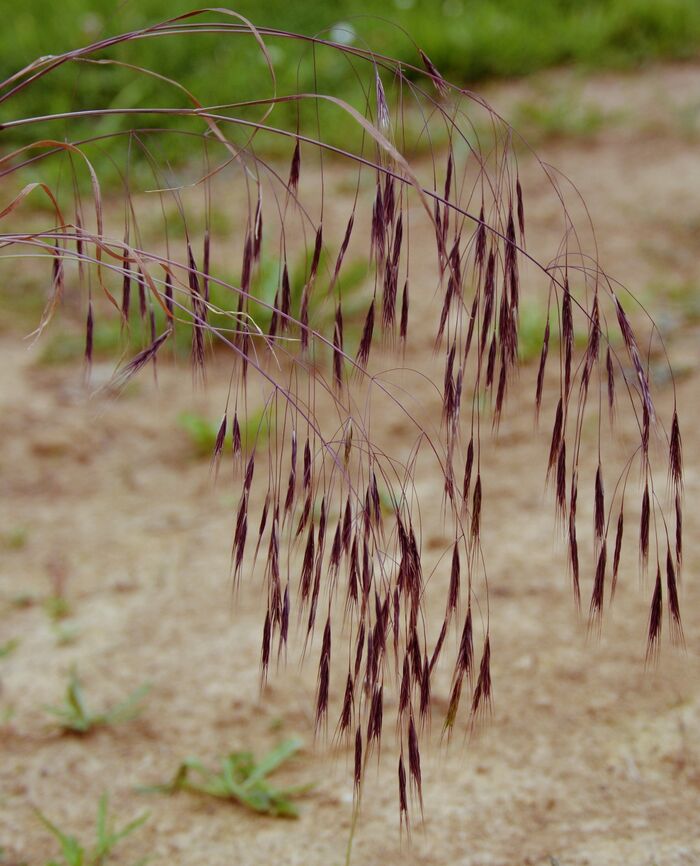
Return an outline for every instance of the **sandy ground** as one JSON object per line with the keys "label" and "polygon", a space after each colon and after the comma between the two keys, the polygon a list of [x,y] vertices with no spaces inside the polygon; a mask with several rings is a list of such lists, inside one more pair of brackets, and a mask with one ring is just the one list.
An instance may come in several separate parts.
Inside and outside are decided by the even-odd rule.
{"label": "sandy ground", "polygon": [[[0,350],[3,374],[0,395],[0,526],[4,538],[0,568],[0,643],[17,638],[18,648],[0,661],[0,707],[7,718],[0,727],[0,864],[42,863],[54,854],[54,843],[31,811],[34,805],[80,838],[90,838],[99,794],[109,790],[113,812],[123,821],[147,808],[151,819],[116,854],[124,864],[148,853],[156,864],[219,866],[226,864],[341,864],[350,827],[352,788],[345,751],[314,742],[312,710],[316,671],[291,662],[259,696],[260,587],[256,580],[244,584],[234,605],[228,579],[228,557],[237,490],[224,478],[213,488],[205,462],[195,459],[176,416],[192,407],[215,418],[222,410],[227,370],[211,370],[208,392],[193,395],[186,369],[162,366],[158,391],[147,376],[118,400],[105,395],[86,400],[77,367],[42,368],[19,337],[4,333]],[[484,530],[490,568],[494,691],[493,717],[481,730],[441,746],[437,721],[432,749],[424,749],[425,821],[415,821],[410,845],[399,837],[394,755],[389,736],[378,769],[369,772],[352,862],[510,866],[556,862],[564,866],[694,866],[700,862],[700,609],[697,499],[700,494],[700,350],[692,323],[671,334],[670,353],[684,374],[678,384],[686,458],[685,652],[665,644],[658,666],[644,670],[644,641],[650,586],[639,589],[633,554],[624,563],[620,591],[599,639],[589,638],[572,605],[563,547],[553,534],[552,503],[542,494],[546,435],[534,432],[530,405],[535,371],[522,372],[523,396],[511,399],[498,441],[489,452],[490,480]],[[576,181],[594,217],[606,268],[642,294],[657,281],[698,285],[697,235],[700,222],[700,170],[695,133],[679,122],[700,99],[700,67],[650,69],[635,77],[607,76],[580,85],[581,97],[618,116],[591,136],[542,142],[540,152]],[[316,782],[295,822],[258,817],[238,807],[185,794],[170,798],[134,793],[135,786],[166,780],[186,754],[209,761],[237,747],[262,751],[296,733],[307,745],[281,776],[290,782]],[[68,671],[77,664],[89,701],[100,708],[147,681],[152,686],[140,718],[82,739],[57,735],[41,707],[60,702]],[[426,545],[436,549],[444,542],[435,479],[419,469]],[[554,207],[532,175],[528,212],[532,237],[552,231]],[[61,636],[44,610],[52,576],[63,575],[70,614]],[[538,94],[538,81],[498,89],[490,95],[505,112],[514,100]],[[433,687],[438,715],[447,705],[449,682],[446,674]],[[668,414],[673,395],[668,385],[658,391],[659,404]],[[429,359],[428,341],[410,360]],[[438,626],[442,601],[433,604]]]}

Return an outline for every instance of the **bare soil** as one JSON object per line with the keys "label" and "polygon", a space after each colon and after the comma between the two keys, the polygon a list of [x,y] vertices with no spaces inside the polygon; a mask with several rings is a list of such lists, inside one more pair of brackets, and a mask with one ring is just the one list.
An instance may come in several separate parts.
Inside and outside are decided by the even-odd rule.
{"label": "bare soil", "polygon": [[[4,335],[0,347],[0,533],[0,644],[18,638],[18,649],[0,661],[0,709],[12,714],[0,728],[0,863],[44,863],[56,847],[33,813],[33,805],[81,838],[91,838],[98,797],[109,790],[112,810],[121,822],[147,808],[151,820],[123,846],[118,862],[128,863],[149,852],[154,864],[333,866],[342,863],[351,819],[352,787],[347,750],[314,740],[313,709],[316,669],[291,659],[260,696],[259,651],[262,619],[259,582],[245,582],[234,601],[228,577],[230,544],[237,494],[226,473],[214,487],[205,462],[196,459],[176,417],[190,408],[216,418],[223,405],[228,367],[212,368],[206,393],[193,393],[187,369],[161,364],[157,390],[147,375],[119,399],[106,395],[86,398],[78,366],[40,367],[20,335]],[[493,715],[476,733],[463,728],[448,746],[439,741],[440,722],[450,691],[447,671],[436,679],[434,747],[424,749],[425,819],[415,816],[410,844],[399,835],[394,753],[388,736],[377,770],[369,772],[352,856],[357,864],[460,864],[464,866],[546,866],[553,857],[563,866],[697,866],[700,862],[700,619],[698,498],[700,494],[700,343],[691,317],[669,331],[669,351],[681,374],[678,387],[686,460],[685,652],[665,643],[658,665],[644,669],[645,635],[651,586],[639,583],[633,551],[626,559],[615,604],[606,614],[601,636],[589,635],[572,602],[563,545],[554,530],[553,506],[543,487],[547,434],[534,431],[532,412],[534,370],[526,368],[489,455],[490,474],[484,532],[489,561],[494,690]],[[539,153],[576,181],[596,224],[603,264],[643,297],[651,286],[687,283],[694,303],[699,292],[700,170],[697,133],[688,124],[700,99],[700,67],[651,68],[634,76],[604,76],[581,83],[580,98],[621,115],[592,135],[541,141]],[[238,747],[262,751],[291,734],[301,735],[307,746],[280,776],[290,782],[316,782],[295,822],[255,816],[239,807],[186,794],[168,797],[135,793],[135,786],[166,780],[187,754],[209,761]],[[83,738],[61,736],[50,727],[43,705],[59,703],[71,665],[77,665],[90,702],[98,707],[116,701],[147,680],[152,688],[138,720]],[[545,240],[558,230],[551,193],[531,175],[528,203],[529,236]],[[418,469],[425,545],[437,550],[442,543],[440,486]],[[44,608],[54,580],[64,580],[70,624],[56,629]],[[496,88],[488,95],[504,112],[543,86],[541,80]],[[432,363],[430,340],[415,343],[410,364]],[[667,417],[674,397],[667,382],[656,396]],[[388,426],[378,434],[400,437],[410,432]],[[664,302],[655,304],[659,317],[671,315]],[[443,599],[433,602],[438,628]],[[550,76],[544,84],[557,88],[563,79]]]}

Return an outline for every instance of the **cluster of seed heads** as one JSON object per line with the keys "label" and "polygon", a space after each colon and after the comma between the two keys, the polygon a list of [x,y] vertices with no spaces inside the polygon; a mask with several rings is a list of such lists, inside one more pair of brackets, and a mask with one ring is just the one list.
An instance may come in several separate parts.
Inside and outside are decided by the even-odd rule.
{"label": "cluster of seed heads", "polygon": [[[682,642],[678,587],[682,558],[682,446],[676,411],[668,435],[655,410],[645,360],[615,283],[570,240],[577,237],[566,209],[564,241],[546,266],[526,252],[526,205],[518,168],[516,134],[483,101],[447,83],[424,53],[414,68],[363,49],[261,29],[220,12],[185,16],[30,65],[0,87],[2,103],[67,63],[90,60],[117,45],[155,36],[206,32],[233,39],[253,38],[266,55],[266,39],[297,39],[348,58],[368,81],[364,111],[331,97],[334,106],[359,127],[361,145],[348,151],[326,143],[320,124],[314,132],[270,126],[276,103],[329,99],[321,94],[275,94],[260,100],[264,118],[253,122],[233,105],[209,109],[180,87],[176,106],[152,111],[199,122],[208,163],[201,185],[208,198],[215,175],[226,165],[234,166],[245,185],[247,210],[238,283],[226,281],[213,265],[213,238],[208,226],[199,249],[186,224],[183,249],[149,250],[142,245],[135,198],[128,186],[125,230],[113,238],[105,227],[98,178],[84,150],[90,142],[52,139],[52,118],[19,118],[4,125],[4,136],[15,127],[42,126],[42,139],[1,156],[0,173],[6,183],[26,174],[40,160],[67,155],[75,171],[87,170],[93,188],[89,207],[76,182],[70,212],[44,184],[27,185],[7,204],[4,218],[34,192],[47,194],[56,212],[55,225],[41,232],[3,234],[0,245],[51,256],[51,294],[39,331],[48,323],[75,274],[88,295],[85,352],[88,369],[92,359],[98,291],[104,294],[128,330],[133,299],[150,340],[117,371],[118,385],[157,361],[179,328],[190,331],[192,366],[201,379],[213,345],[225,346],[234,360],[228,400],[212,456],[217,468],[229,448],[241,492],[233,524],[232,573],[236,584],[258,570],[265,585],[261,662],[263,678],[287,657],[288,642],[297,637],[303,654],[317,658],[316,729],[346,743],[354,756],[354,782],[358,798],[368,762],[379,750],[387,726],[398,738],[399,808],[407,825],[411,797],[422,806],[421,737],[430,725],[434,676],[438,664],[451,665],[452,677],[444,733],[480,718],[492,702],[491,655],[482,531],[484,516],[482,439],[502,418],[510,388],[522,388],[518,381],[521,272],[526,262],[547,292],[547,311],[533,403],[537,417],[553,392],[554,415],[546,472],[567,542],[574,598],[582,605],[577,510],[584,416],[589,403],[605,407],[612,427],[621,392],[639,431],[637,444],[612,486],[599,456],[593,487],[593,579],[588,610],[591,623],[598,622],[617,587],[630,479],[641,477],[639,560],[656,571],[648,625],[648,655],[657,653],[666,604],[672,637]],[[411,284],[410,265],[416,209],[434,236],[435,280],[440,292],[433,325],[435,348],[444,355],[439,431],[429,432],[408,404],[372,366],[376,352],[402,357],[412,337],[411,292],[428,290]],[[440,481],[443,521],[452,536],[444,614],[436,632],[425,616],[429,592],[413,478],[419,453],[428,452]],[[324,176],[321,155],[328,150],[356,176],[357,191],[336,239],[324,223],[325,199],[315,215],[302,196],[305,181]],[[404,117],[420,110],[447,131],[447,148],[433,155],[432,183],[420,179],[420,165],[409,162]],[[404,458],[383,451],[370,433],[369,396],[416,431],[415,446]],[[343,281],[347,260],[359,250],[370,269],[372,292],[351,335]],[[279,253],[279,274],[273,301],[267,303],[253,292],[264,246]],[[274,135],[290,142],[290,168],[281,172],[256,154],[256,134]],[[666,517],[651,464],[659,442],[666,442],[672,506]],[[309,253],[301,294],[294,295],[291,275],[294,232],[300,229]],[[478,148],[469,132],[469,111],[486,111],[495,131],[489,151]],[[241,431],[250,424],[250,401],[265,414],[268,436],[251,445]],[[59,116],[62,121],[118,113],[122,121],[135,123],[136,111],[98,108]],[[163,198],[172,197],[185,214],[179,189],[154,169]],[[150,158],[145,133],[129,126],[129,146]],[[242,126],[252,134],[243,148],[226,134]],[[575,321],[586,331],[582,357],[576,349]],[[267,306],[269,326],[261,329],[254,311]],[[320,325],[313,317],[317,309],[331,310]],[[447,652],[449,631],[454,631],[456,652]],[[213,151],[221,153],[221,164],[212,168]],[[419,334],[432,325],[422,314]],[[388,726],[386,707],[396,711]]]}

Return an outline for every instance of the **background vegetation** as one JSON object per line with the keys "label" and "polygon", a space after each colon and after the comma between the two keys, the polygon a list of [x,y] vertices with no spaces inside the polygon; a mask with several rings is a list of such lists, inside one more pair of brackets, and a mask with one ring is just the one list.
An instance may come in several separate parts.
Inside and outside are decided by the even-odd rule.
{"label": "background vegetation", "polygon": [[[257,25],[315,34],[370,47],[411,63],[419,62],[416,48],[408,33],[414,34],[437,67],[449,79],[467,84],[491,77],[518,76],[561,64],[575,64],[587,68],[630,68],[652,60],[691,58],[700,52],[700,4],[695,0],[387,0],[306,0],[296,3],[285,0],[231,0],[225,4],[252,18]],[[193,0],[63,0],[59,7],[51,0],[33,0],[13,6],[10,25],[0,35],[0,76],[4,79],[35,57],[62,52],[111,34],[139,28],[191,10]],[[212,105],[263,95],[265,66],[252,41],[205,36],[168,38],[166,51],[161,40],[154,39],[124,46],[110,56],[157,70],[178,80]],[[138,77],[125,68],[70,65],[0,107],[0,121],[11,116],[57,112],[97,105],[123,107],[173,101],[173,91],[153,79]],[[281,91],[314,89],[314,82],[333,93],[353,98],[363,94],[346,60],[319,52],[313,59],[311,47],[279,39],[270,42]],[[5,141],[32,135],[33,130],[5,132]],[[102,122],[97,132],[109,132],[120,121]],[[177,157],[178,146],[169,143],[168,157]]]}

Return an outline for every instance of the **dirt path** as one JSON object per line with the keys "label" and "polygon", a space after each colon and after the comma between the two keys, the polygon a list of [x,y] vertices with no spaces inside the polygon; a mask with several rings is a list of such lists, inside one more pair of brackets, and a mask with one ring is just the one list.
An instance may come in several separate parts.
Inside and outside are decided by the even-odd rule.
{"label": "dirt path", "polygon": [[[207,393],[192,396],[186,371],[162,366],[158,391],[145,376],[118,401],[102,396],[86,402],[76,367],[41,368],[19,339],[5,335],[0,346],[0,528],[4,539],[0,567],[0,643],[17,638],[18,648],[0,661],[0,709],[13,714],[0,728],[0,864],[43,863],[55,849],[31,810],[37,805],[62,827],[89,838],[100,793],[108,789],[120,820],[148,808],[152,818],[123,848],[123,863],[149,852],[156,864],[334,866],[343,862],[353,794],[346,753],[313,743],[314,669],[291,663],[258,700],[261,617],[258,583],[244,585],[234,605],[227,577],[236,491],[222,479],[215,489],[176,420],[181,411],[193,408],[215,418],[223,405],[227,370],[212,371]],[[558,862],[563,866],[695,866],[700,863],[700,591],[695,577],[700,563],[700,528],[694,504],[700,494],[700,352],[692,317],[675,333],[676,306],[661,303],[656,310],[670,319],[670,352],[683,374],[679,383],[686,461],[685,653],[665,646],[658,668],[644,671],[644,639],[649,587],[639,593],[633,554],[625,564],[618,598],[606,618],[601,639],[589,639],[572,606],[563,547],[552,534],[552,504],[542,494],[546,435],[534,433],[530,407],[534,370],[524,371],[522,399],[513,398],[491,456],[489,507],[484,529],[491,577],[494,708],[492,721],[474,737],[424,751],[425,823],[416,822],[410,847],[399,841],[394,756],[388,740],[379,770],[369,773],[353,862],[509,866]],[[663,286],[690,285],[688,304],[697,303],[700,269],[696,248],[700,218],[700,166],[695,135],[677,119],[700,97],[700,68],[679,67],[587,82],[582,95],[605,110],[629,112],[589,137],[541,143],[540,153],[576,180],[595,220],[605,266],[644,296]],[[235,748],[264,749],[295,733],[308,745],[283,775],[294,782],[316,781],[296,823],[256,817],[237,808],[184,794],[171,798],[136,794],[133,787],[167,779],[186,754],[210,760]],[[41,706],[58,703],[71,666],[77,664],[90,701],[101,707],[148,681],[152,687],[140,719],[83,740],[55,735]],[[546,239],[555,229],[553,207],[532,175],[528,214],[531,236]],[[418,473],[428,547],[441,544],[439,495],[429,475]],[[65,581],[70,627],[54,628],[43,604],[51,592],[51,578]],[[492,97],[507,107],[538,93],[538,82],[500,89]],[[442,671],[434,687],[438,717],[449,697],[449,675]],[[660,405],[668,410],[673,396],[669,387],[659,390]]]}

